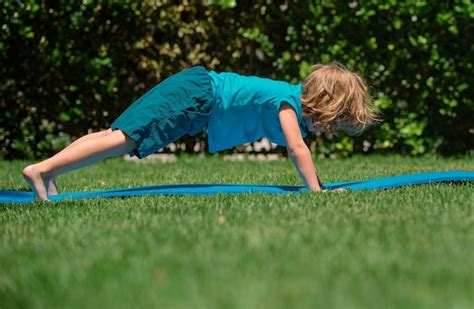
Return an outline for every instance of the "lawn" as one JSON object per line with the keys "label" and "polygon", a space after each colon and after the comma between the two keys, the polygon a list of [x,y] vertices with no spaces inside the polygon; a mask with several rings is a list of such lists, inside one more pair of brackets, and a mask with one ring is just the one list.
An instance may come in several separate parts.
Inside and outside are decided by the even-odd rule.
{"label": "lawn", "polygon": [[[129,198],[78,200],[54,203],[38,202],[22,205],[0,204],[0,308],[297,308],[474,308],[474,184],[429,184],[376,192],[306,193],[295,195],[275,195],[257,194],[198,196],[145,196]],[[228,162],[217,156],[203,157],[182,156],[174,163],[129,162],[117,157],[57,179],[61,191],[94,190],[174,183],[248,183],[302,185],[289,160]],[[356,158],[316,161],[323,182],[350,180],[436,170],[474,170],[473,158],[405,158],[397,156],[354,157]],[[27,162],[0,162],[0,190],[26,190],[20,171]]]}

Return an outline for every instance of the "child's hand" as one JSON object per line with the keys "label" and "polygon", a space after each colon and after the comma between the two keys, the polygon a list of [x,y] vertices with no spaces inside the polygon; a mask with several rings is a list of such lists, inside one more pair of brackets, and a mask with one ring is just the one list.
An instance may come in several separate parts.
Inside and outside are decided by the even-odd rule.
{"label": "child's hand", "polygon": [[326,189],[318,188],[312,188],[311,191],[314,192],[338,192],[338,193],[342,192],[346,192],[348,191],[347,189],[339,188],[330,190]]}
{"label": "child's hand", "polygon": [[348,191],[347,189],[339,188],[337,189],[330,190],[324,189],[320,191],[325,192],[338,192],[338,193],[342,192],[346,192]]}

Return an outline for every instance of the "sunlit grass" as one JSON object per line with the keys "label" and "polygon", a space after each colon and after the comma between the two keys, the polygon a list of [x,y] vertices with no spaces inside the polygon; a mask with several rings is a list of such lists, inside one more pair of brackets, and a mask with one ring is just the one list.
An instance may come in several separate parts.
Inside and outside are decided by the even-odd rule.
{"label": "sunlit grass", "polygon": [[[387,308],[469,308],[474,306],[474,188],[472,184],[437,184],[402,188],[377,192],[307,193],[296,195],[276,195],[256,194],[197,196],[147,196],[128,198],[77,200],[54,203],[39,202],[21,205],[0,204],[0,307],[57,308],[128,308],[132,307],[193,308],[290,308],[294,307]],[[248,183],[302,185],[289,160],[270,162],[228,162],[216,157],[180,157],[176,163],[163,164],[155,162],[141,164],[114,159],[63,176],[57,181],[63,191],[90,190],[175,183]],[[376,156],[316,162],[323,182],[352,180],[434,170],[473,170],[472,157],[460,159],[384,157]],[[25,162],[0,162],[1,190],[26,190],[20,171]]]}

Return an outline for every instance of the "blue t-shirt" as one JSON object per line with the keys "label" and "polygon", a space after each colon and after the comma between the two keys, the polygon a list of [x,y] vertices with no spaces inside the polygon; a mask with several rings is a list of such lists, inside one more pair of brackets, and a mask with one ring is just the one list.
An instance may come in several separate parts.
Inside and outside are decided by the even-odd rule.
{"label": "blue t-shirt", "polygon": [[213,97],[210,118],[208,124],[208,144],[210,153],[231,148],[238,145],[258,140],[264,136],[272,142],[282,146],[287,146],[280,123],[278,115],[279,109],[282,102],[288,103],[296,112],[301,133],[303,138],[308,134],[302,115],[302,108],[300,98],[302,90],[302,85],[253,76],[246,76],[229,72],[217,73],[213,71],[209,71],[213,92]]}

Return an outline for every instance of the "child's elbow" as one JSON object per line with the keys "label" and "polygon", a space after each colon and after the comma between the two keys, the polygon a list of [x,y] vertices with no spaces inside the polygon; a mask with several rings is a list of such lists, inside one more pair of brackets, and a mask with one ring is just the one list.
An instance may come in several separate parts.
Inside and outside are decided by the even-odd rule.
{"label": "child's elbow", "polygon": [[293,156],[297,156],[308,152],[309,150],[305,143],[298,143],[296,144],[294,144],[287,147],[287,151],[289,155]]}

